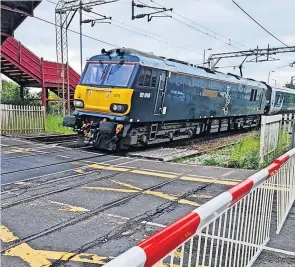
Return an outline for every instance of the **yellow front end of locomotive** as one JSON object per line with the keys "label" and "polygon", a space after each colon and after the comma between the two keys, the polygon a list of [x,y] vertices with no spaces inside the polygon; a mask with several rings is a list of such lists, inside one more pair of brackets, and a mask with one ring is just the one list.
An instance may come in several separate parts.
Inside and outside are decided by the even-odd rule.
{"label": "yellow front end of locomotive", "polygon": [[75,105],[77,110],[90,111],[101,113],[105,113],[114,115],[119,116],[123,116],[129,113],[131,108],[131,101],[134,90],[129,88],[101,88],[89,86],[81,85],[77,85],[75,92],[74,98],[77,104],[80,100],[81,105]]}

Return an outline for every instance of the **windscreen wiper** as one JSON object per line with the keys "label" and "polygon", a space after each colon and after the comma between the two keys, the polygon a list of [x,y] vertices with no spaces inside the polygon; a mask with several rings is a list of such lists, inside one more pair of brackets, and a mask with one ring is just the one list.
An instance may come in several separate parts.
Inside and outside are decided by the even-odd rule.
{"label": "windscreen wiper", "polygon": [[126,60],[125,59],[121,59],[123,60],[119,60],[121,61],[117,63],[115,67],[114,67],[110,73],[112,75],[121,67]]}

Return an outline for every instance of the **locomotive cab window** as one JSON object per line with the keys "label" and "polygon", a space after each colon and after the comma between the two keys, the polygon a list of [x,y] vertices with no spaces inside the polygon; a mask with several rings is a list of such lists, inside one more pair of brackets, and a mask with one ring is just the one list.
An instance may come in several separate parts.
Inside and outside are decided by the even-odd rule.
{"label": "locomotive cab window", "polygon": [[250,101],[256,101],[257,94],[257,90],[255,89],[253,89],[251,90]]}
{"label": "locomotive cab window", "polygon": [[150,69],[142,68],[137,82],[138,86],[149,87],[156,87],[157,78],[158,74],[158,72],[159,71]]}
{"label": "locomotive cab window", "polygon": [[127,86],[134,68],[134,65],[116,64],[111,64],[111,66],[106,78],[104,82],[104,85],[117,86],[125,87]]}
{"label": "locomotive cab window", "polygon": [[89,65],[88,63],[87,69],[81,82],[81,84],[85,84],[89,85],[90,84],[96,85],[100,85],[103,79],[107,69],[107,64],[100,63],[96,64],[90,63]]}

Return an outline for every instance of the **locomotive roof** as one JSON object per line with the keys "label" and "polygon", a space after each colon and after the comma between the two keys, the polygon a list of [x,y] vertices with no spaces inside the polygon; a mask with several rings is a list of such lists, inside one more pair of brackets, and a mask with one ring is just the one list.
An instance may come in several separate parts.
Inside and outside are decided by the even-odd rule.
{"label": "locomotive roof", "polygon": [[[128,57],[135,59],[143,66],[161,69],[174,72],[200,76],[204,77],[236,83],[244,84],[252,86],[256,86],[264,89],[268,89],[265,83],[232,74],[227,74],[217,71],[213,71],[207,68],[198,67],[195,65],[185,62],[173,59],[158,56],[151,53],[140,51],[135,49],[127,48],[121,48],[120,51],[124,52],[124,57],[128,59]],[[100,60],[106,55],[97,55],[89,59],[91,60]],[[116,53],[117,49],[113,49],[107,52],[112,55]]]}
{"label": "locomotive roof", "polygon": [[272,90],[273,88],[274,90],[283,92],[295,94],[295,89],[292,89],[285,87],[272,86]]}

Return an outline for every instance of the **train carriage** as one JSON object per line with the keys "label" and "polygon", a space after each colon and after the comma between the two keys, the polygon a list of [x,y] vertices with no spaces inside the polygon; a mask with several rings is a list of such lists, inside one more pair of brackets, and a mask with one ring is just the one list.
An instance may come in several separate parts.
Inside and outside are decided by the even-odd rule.
{"label": "train carriage", "polygon": [[111,150],[125,149],[131,146],[140,146],[186,138],[211,132],[213,127],[217,131],[247,127],[258,126],[260,122],[260,116],[268,110],[275,111],[269,98],[276,90],[269,94],[269,86],[264,83],[230,74],[225,74],[173,59],[168,59],[131,49],[124,48],[107,51],[103,50],[101,55],[90,58],[75,90],[74,105],[76,109],[72,115],[64,118],[64,125],[72,127],[82,136],[85,142],[99,148]]}
{"label": "train carriage", "polygon": [[293,89],[286,88],[272,87],[270,90],[271,97],[270,100],[270,105],[269,114],[285,113],[289,113],[294,112],[295,100],[295,90]]}

